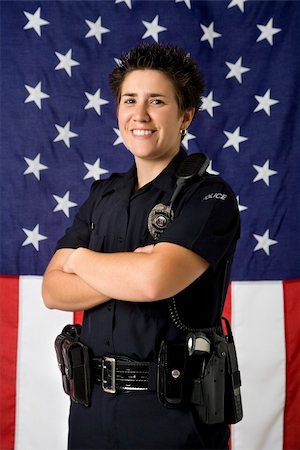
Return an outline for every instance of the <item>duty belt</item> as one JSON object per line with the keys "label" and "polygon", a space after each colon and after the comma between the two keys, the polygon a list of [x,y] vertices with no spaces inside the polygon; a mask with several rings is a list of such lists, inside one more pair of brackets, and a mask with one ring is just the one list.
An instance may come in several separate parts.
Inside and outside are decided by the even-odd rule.
{"label": "duty belt", "polygon": [[119,391],[137,391],[141,390],[156,391],[157,364],[152,362],[143,362],[135,361],[127,357],[116,355],[104,356],[100,358],[92,358],[92,362],[91,366],[93,379],[94,383],[99,384],[102,388],[104,392],[111,393],[115,393]]}

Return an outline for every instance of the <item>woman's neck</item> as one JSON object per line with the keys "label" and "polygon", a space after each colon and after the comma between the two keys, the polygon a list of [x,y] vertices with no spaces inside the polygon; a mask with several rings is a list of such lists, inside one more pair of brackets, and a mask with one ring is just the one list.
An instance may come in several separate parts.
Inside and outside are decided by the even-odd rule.
{"label": "woman's neck", "polygon": [[137,172],[137,179],[136,190],[141,188],[156,178],[167,166],[174,157],[176,155],[172,155],[167,158],[158,160],[146,160],[137,158],[135,159]]}

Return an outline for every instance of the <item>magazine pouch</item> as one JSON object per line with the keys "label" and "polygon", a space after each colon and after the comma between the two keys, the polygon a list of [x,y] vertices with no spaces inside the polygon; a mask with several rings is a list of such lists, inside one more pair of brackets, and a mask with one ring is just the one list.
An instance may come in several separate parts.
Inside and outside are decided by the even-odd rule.
{"label": "magazine pouch", "polygon": [[160,348],[158,362],[157,385],[157,392],[159,401],[166,407],[177,408],[183,405],[185,401],[185,390],[186,368],[186,355],[187,357],[185,341],[163,341]]}

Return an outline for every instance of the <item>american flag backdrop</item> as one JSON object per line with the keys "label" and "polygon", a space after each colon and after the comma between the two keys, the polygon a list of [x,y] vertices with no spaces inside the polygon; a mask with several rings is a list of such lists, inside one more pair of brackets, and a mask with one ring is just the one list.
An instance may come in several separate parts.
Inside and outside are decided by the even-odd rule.
{"label": "american flag backdrop", "polygon": [[92,181],[108,177],[112,172],[128,170],[133,161],[122,141],[115,115],[114,101],[108,85],[108,75],[122,53],[140,42],[166,42],[183,47],[197,60],[205,75],[206,87],[202,110],[192,124],[182,144],[188,152],[205,151],[211,159],[210,172],[221,174],[232,186],[236,193],[241,214],[242,235],[238,245],[225,312],[231,319],[238,352],[243,386],[244,420],[232,428],[231,446],[233,450],[291,450],[300,448],[300,244],[300,135],[299,131],[300,51],[300,5],[298,1],[248,1],[244,0],[214,1],[179,0],[144,1],[134,0],[108,0],[104,1],[1,1],[1,180],[0,375],[1,407],[0,450],[62,450],[66,448],[68,407],[68,398],[63,392],[53,346],[54,338],[65,324],[81,319],[71,313],[46,310],[41,300],[41,278],[58,239],[70,224],[79,206],[87,196]]}

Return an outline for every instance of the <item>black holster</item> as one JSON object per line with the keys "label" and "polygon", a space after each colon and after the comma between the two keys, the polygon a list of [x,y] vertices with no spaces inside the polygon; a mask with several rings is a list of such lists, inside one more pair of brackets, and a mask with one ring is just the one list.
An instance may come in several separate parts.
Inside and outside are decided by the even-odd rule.
{"label": "black holster", "polygon": [[194,369],[194,375],[192,381],[191,395],[190,399],[193,406],[199,419],[202,423],[211,424],[221,423],[225,421],[224,414],[225,389],[227,344],[224,338],[213,332],[209,337],[211,341],[211,353],[205,356],[195,354],[191,356],[190,362]]}
{"label": "black holster", "polygon": [[[221,332],[213,332],[208,334],[211,344],[211,351],[209,357],[195,354],[191,356],[191,363],[196,369],[192,382],[191,402],[200,421],[207,424],[225,423],[232,424],[239,422],[243,416],[240,388],[241,384],[240,373],[238,369],[237,359],[235,347],[228,319],[224,319],[226,327],[226,336]],[[203,364],[203,358],[207,358],[206,363]]]}
{"label": "black holster", "polygon": [[91,388],[90,365],[89,351],[88,347],[81,343],[79,340],[81,329],[81,325],[67,325],[63,330],[61,334],[57,336],[55,343],[55,347],[58,363],[62,376],[63,389],[70,397],[74,402],[83,404],[85,406],[90,406]]}

